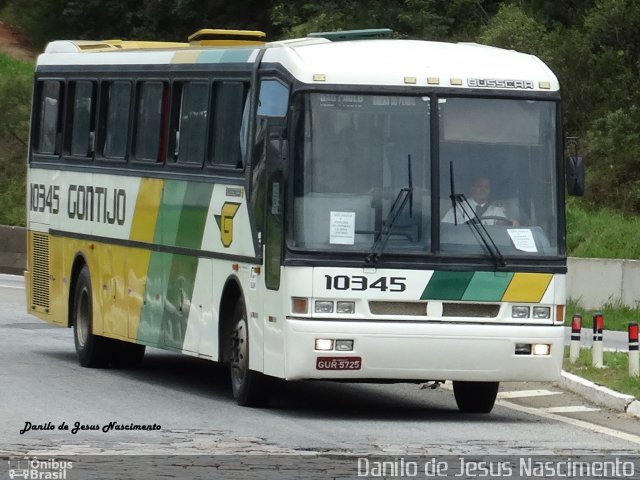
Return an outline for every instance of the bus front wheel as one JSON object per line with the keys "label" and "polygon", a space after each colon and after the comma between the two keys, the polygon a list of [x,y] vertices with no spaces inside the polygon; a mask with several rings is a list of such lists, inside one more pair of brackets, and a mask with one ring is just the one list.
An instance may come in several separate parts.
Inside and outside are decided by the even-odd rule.
{"label": "bus front wheel", "polygon": [[456,402],[460,411],[464,413],[490,413],[494,406],[498,391],[499,386],[499,382],[483,382],[453,381],[453,389]]}
{"label": "bus front wheel", "polygon": [[245,305],[241,298],[237,303],[234,311],[233,324],[231,335],[231,351],[230,366],[232,390],[236,401],[240,406],[259,407],[265,406],[269,402],[271,391],[270,378],[257,371],[249,370],[249,331]]}
{"label": "bus front wheel", "polygon": [[109,358],[109,350],[108,339],[92,334],[92,295],[89,271],[85,264],[78,276],[74,293],[72,316],[75,346],[80,365],[91,368],[107,366]]}

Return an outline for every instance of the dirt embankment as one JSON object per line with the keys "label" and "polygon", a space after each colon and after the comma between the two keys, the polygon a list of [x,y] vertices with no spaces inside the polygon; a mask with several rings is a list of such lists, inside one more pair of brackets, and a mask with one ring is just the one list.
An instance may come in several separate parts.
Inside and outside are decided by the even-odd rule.
{"label": "dirt embankment", "polygon": [[0,52],[7,54],[13,58],[21,60],[30,61],[35,60],[37,53],[34,49],[30,47],[23,34],[13,27],[0,20]]}

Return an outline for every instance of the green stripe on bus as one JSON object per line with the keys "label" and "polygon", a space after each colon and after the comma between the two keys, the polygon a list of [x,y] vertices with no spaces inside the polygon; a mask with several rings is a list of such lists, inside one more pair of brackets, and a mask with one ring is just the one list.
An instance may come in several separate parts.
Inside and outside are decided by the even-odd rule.
{"label": "green stripe on bus", "polygon": [[165,309],[165,293],[169,280],[171,269],[171,265],[173,254],[160,252],[152,252],[149,263],[143,301],[143,305],[141,310],[137,336],[137,340],[143,343],[156,346],[162,345],[163,341],[162,328],[162,321]]}
{"label": "green stripe on bus", "polygon": [[194,287],[198,264],[198,257],[179,255],[173,255],[169,278],[162,324],[163,344],[171,348],[182,349],[183,344],[186,332],[190,308]]}
{"label": "green stripe on bus", "polygon": [[176,235],[175,242],[176,246],[198,249],[202,247],[202,240],[212,194],[214,185],[206,183],[190,183],[184,196],[183,206]]}
{"label": "green stripe on bus", "polygon": [[[173,255],[166,295],[166,301],[162,325],[164,345],[173,348],[182,349],[185,336],[198,265],[198,257],[179,255]],[[175,241],[175,246],[198,249],[202,247],[202,241],[211,198],[214,185],[206,183],[189,183],[185,193]]]}
{"label": "green stripe on bus", "polygon": [[[184,341],[199,258],[189,256],[157,252],[152,252],[150,260],[145,297],[138,332],[138,340],[145,343],[181,349]],[[154,241],[164,245],[200,249],[202,242],[213,186],[209,184],[199,184],[180,181],[165,181]]]}
{"label": "green stripe on bus", "polygon": [[461,300],[475,272],[459,272],[435,271],[421,296],[421,300]]}
{"label": "green stripe on bus", "polygon": [[187,182],[179,181],[165,181],[160,208],[158,215],[158,219],[156,223],[156,231],[154,239],[154,243],[172,246],[176,244],[181,216],[187,189]]}
{"label": "green stripe on bus", "polygon": [[510,282],[513,276],[512,272],[476,272],[470,282],[462,297],[462,300],[469,301],[488,301],[493,302],[500,301]]}

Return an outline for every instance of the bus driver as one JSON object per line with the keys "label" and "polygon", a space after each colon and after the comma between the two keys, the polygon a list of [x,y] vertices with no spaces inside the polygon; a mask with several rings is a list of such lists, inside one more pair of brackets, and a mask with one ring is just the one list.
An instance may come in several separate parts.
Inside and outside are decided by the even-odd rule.
{"label": "bus driver", "polygon": [[[519,222],[508,217],[504,207],[495,205],[490,201],[491,191],[491,181],[488,177],[480,176],[475,179],[472,185],[471,198],[468,199],[469,204],[483,225],[507,224],[513,226],[519,226]],[[461,206],[457,204],[456,209],[456,218],[454,218],[454,211],[452,207],[443,217],[442,222],[447,223],[454,223],[454,219],[460,224],[476,219],[470,219]]]}

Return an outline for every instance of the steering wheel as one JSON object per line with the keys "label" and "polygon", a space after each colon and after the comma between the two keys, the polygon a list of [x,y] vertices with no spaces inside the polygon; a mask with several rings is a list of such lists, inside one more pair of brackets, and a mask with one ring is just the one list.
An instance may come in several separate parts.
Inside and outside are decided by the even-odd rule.
{"label": "steering wheel", "polygon": [[492,220],[497,221],[499,226],[500,225],[510,226],[513,224],[513,220],[501,215],[486,215],[488,216],[484,216],[480,217],[480,221],[488,220]]}

